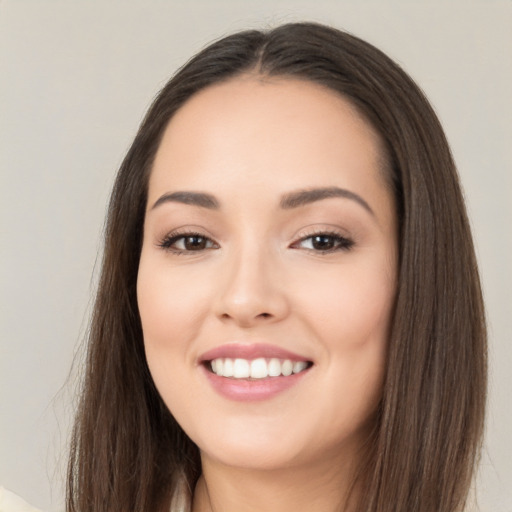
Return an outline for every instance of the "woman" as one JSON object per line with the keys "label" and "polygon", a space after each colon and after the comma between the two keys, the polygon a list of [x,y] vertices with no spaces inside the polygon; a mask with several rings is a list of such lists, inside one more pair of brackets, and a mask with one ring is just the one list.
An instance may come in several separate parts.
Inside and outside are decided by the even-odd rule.
{"label": "woman", "polygon": [[378,50],[353,36],[317,24],[290,24],[267,32],[247,31],[224,38],[199,53],[172,78],[154,101],[118,173],[109,208],[103,265],[90,333],[89,353],[81,403],[75,425],[68,481],[68,510],[190,510],[199,511],[284,510],[450,512],[464,508],[480,446],[484,412],[486,372],[484,313],[472,242],[455,168],[440,123],[420,91],[401,69]]}

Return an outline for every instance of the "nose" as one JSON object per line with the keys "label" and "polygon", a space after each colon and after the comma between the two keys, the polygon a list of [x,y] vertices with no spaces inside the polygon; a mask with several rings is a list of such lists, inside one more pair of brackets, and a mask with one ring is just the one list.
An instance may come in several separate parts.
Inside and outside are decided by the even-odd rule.
{"label": "nose", "polygon": [[216,309],[216,313],[219,319],[224,322],[230,322],[246,328],[279,321],[285,318],[289,312],[289,304],[286,290],[279,276],[279,270],[270,257],[266,258],[255,251],[250,254],[240,254],[226,265],[226,269],[221,272],[221,285],[219,291]]}

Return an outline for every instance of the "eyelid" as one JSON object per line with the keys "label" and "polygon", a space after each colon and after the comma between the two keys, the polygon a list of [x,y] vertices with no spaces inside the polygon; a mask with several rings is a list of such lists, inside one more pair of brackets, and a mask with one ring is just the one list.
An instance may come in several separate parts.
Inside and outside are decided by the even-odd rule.
{"label": "eyelid", "polygon": [[303,227],[295,233],[292,238],[295,242],[305,238],[317,235],[326,234],[337,236],[347,239],[351,239],[354,237],[345,229],[343,229],[337,225],[333,224],[316,223],[314,224],[310,224]]}
{"label": "eyelid", "polygon": [[[157,247],[165,251],[167,251],[173,254],[180,255],[184,254],[191,255],[203,253],[220,247],[211,235],[205,233],[205,231],[194,226],[179,228],[165,234],[164,236],[160,237],[156,243]],[[195,250],[190,250],[173,248],[172,245],[181,239],[184,239],[188,237],[200,237],[211,243],[214,246],[201,249]]]}
{"label": "eyelid", "polygon": [[335,238],[340,244],[335,247],[329,249],[323,250],[311,248],[302,248],[308,251],[319,254],[325,254],[350,250],[355,244],[353,238],[340,230],[331,226],[328,228],[321,228],[317,227],[309,230],[304,229],[295,237],[295,241],[289,246],[294,249],[300,249],[299,244],[309,239],[322,235]]}
{"label": "eyelid", "polygon": [[[294,241],[288,245],[293,249],[301,249],[318,254],[325,254],[350,250],[355,243],[352,237],[339,228],[334,226],[313,226],[304,228],[294,237]],[[155,245],[162,250],[175,254],[197,255],[215,249],[219,249],[220,245],[213,237],[202,228],[195,226],[187,226],[172,230],[158,239]],[[335,243],[334,247],[324,249],[311,247],[300,247],[304,242],[316,236],[323,236],[333,238]],[[182,249],[172,246],[179,241],[188,237],[198,237],[204,239],[207,245],[206,247],[194,249]]]}

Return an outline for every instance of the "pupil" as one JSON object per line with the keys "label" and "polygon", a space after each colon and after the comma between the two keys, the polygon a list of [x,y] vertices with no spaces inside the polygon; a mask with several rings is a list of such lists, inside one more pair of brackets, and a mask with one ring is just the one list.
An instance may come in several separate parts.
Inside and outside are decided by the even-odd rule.
{"label": "pupil", "polygon": [[206,244],[206,241],[204,237],[198,236],[190,236],[185,239],[185,246],[187,250],[197,250],[204,249]]}
{"label": "pupil", "polygon": [[332,237],[324,235],[318,235],[313,238],[312,244],[315,249],[322,250],[327,250],[333,248],[334,244]]}

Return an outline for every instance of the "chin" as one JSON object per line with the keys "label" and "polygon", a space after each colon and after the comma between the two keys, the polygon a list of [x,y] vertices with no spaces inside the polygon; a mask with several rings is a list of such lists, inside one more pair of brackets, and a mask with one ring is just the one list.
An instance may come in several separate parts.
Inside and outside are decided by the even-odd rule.
{"label": "chin", "polygon": [[306,428],[297,425],[293,428],[288,424],[284,430],[274,421],[272,426],[265,422],[258,425],[253,421],[252,428],[247,428],[247,423],[231,428],[211,429],[208,435],[194,439],[200,450],[203,462],[208,461],[243,470],[256,470],[272,471],[292,468],[307,467],[336,459],[345,460],[353,453],[357,452],[361,444],[363,429],[348,429],[343,435],[343,427],[336,437],[331,438],[325,433],[319,433],[317,427],[312,425]]}
{"label": "chin", "polygon": [[300,462],[299,453],[283,450],[273,446],[262,447],[259,442],[252,446],[231,444],[225,447],[214,448],[207,451],[201,450],[201,457],[203,460],[206,458],[226,466],[243,470],[262,471],[270,471],[284,469],[294,466]]}
{"label": "chin", "polygon": [[295,464],[303,450],[306,441],[287,436],[281,429],[269,428],[268,421],[258,425],[253,419],[251,428],[247,428],[247,423],[237,426],[216,428],[212,427],[207,433],[191,433],[192,440],[198,445],[202,457],[229,466],[243,469],[268,470],[283,468]]}

